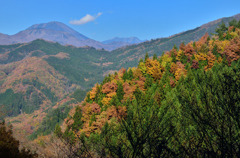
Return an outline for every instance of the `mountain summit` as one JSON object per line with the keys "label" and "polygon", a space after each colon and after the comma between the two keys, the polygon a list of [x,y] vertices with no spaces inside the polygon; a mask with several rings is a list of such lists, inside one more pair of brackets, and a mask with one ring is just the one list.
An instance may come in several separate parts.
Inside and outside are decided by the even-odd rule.
{"label": "mountain summit", "polygon": [[[57,42],[63,45],[72,45],[78,47],[86,46],[91,46],[97,49],[101,49],[103,48],[110,51],[123,46],[130,45],[133,43],[138,43],[135,41],[139,41],[139,39],[135,38],[132,39],[132,40],[125,38],[114,39],[114,41],[105,44],[98,41],[96,41],[85,36],[74,30],[68,26],[63,23],[54,21],[51,22],[38,24],[33,25],[25,30],[19,32],[19,33],[12,35],[0,34],[0,45],[6,45],[18,43],[25,43],[30,42],[37,39],[43,39],[49,41]],[[131,42],[121,42],[122,40],[129,41]],[[117,41],[121,41],[119,42],[115,42]]]}
{"label": "mountain summit", "polygon": [[53,22],[45,23],[37,24],[33,25],[25,30],[43,29],[58,31],[66,32],[72,35],[73,35],[80,40],[85,40],[89,39],[89,38],[83,35],[76,31],[64,24],[60,22],[55,21],[51,21]]}

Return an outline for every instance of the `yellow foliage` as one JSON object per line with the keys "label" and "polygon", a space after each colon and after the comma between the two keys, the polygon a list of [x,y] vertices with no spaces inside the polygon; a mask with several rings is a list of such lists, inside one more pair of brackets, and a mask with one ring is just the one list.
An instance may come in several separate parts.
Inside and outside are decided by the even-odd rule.
{"label": "yellow foliage", "polygon": [[230,44],[230,41],[226,40],[222,41],[216,40],[215,43],[217,46],[217,50],[218,48],[219,53],[223,53],[225,49],[226,46]]}
{"label": "yellow foliage", "polygon": [[142,71],[138,68],[136,68],[134,72],[133,70],[133,76],[134,78],[138,78],[143,76]]}
{"label": "yellow foliage", "polygon": [[114,78],[111,82],[113,82],[117,84],[118,81]]}
{"label": "yellow foliage", "polygon": [[90,118],[92,109],[91,108],[90,106],[87,106],[85,111],[84,112],[84,113],[81,119],[83,122],[87,122]]}
{"label": "yellow foliage", "polygon": [[92,101],[95,97],[96,93],[96,87],[93,87],[91,92],[90,90],[90,98]]}
{"label": "yellow foliage", "polygon": [[221,58],[223,57],[219,57],[217,62],[220,63],[221,63],[223,59]]}
{"label": "yellow foliage", "polygon": [[237,35],[240,36],[240,28],[236,28],[235,31],[235,33],[239,34]]}
{"label": "yellow foliage", "polygon": [[113,92],[106,95],[108,96],[106,97],[111,98],[115,95],[116,95],[116,92]]}
{"label": "yellow foliage", "polygon": [[179,50],[177,53],[176,59],[179,60],[180,60],[181,56],[183,52],[182,50]]}
{"label": "yellow foliage", "polygon": [[173,62],[171,66],[170,72],[173,74],[175,73],[177,69],[177,65]]}
{"label": "yellow foliage", "polygon": [[177,68],[177,69],[174,76],[175,76],[176,81],[178,81],[182,75],[183,75],[185,78],[187,74],[187,70],[185,69]]}
{"label": "yellow foliage", "polygon": [[235,38],[239,36],[236,32],[233,32],[229,33],[232,38]]}
{"label": "yellow foliage", "polygon": [[212,51],[214,47],[214,42],[211,38],[211,40],[209,40],[208,44],[210,52],[211,51]]}
{"label": "yellow foliage", "polygon": [[207,56],[207,59],[208,65],[205,66],[204,69],[207,70],[212,68],[216,59],[215,55],[213,55],[210,51]]}
{"label": "yellow foliage", "polygon": [[207,58],[207,54],[201,53],[197,53],[199,54],[194,54],[195,60],[197,61],[202,60],[206,60]]}
{"label": "yellow foliage", "polygon": [[162,75],[161,69],[158,67],[153,67],[152,70],[153,73],[152,76],[156,82],[157,78],[159,81],[161,79]]}
{"label": "yellow foliage", "polygon": [[172,61],[172,58],[167,54],[165,54],[161,57],[162,61],[161,65],[164,67],[166,67],[167,63]]}
{"label": "yellow foliage", "polygon": [[155,70],[157,69],[155,68],[160,69],[160,63],[156,60],[147,59],[146,63],[145,64],[145,65],[147,69],[147,73],[151,75],[153,75]]}
{"label": "yellow foliage", "polygon": [[102,102],[103,105],[109,105],[110,103],[111,98],[104,97],[101,102]]}
{"label": "yellow foliage", "polygon": [[140,62],[138,67],[144,75],[145,74],[146,74],[147,69],[144,63],[142,62]]}

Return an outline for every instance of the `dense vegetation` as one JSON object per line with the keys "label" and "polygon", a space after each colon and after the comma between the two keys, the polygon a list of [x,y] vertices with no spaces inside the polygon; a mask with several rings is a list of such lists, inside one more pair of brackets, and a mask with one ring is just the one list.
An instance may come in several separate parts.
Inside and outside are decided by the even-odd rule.
{"label": "dense vegetation", "polygon": [[38,154],[34,153],[30,153],[32,152],[29,150],[24,149],[26,148],[19,149],[19,141],[14,138],[12,134],[12,126],[7,126],[6,127],[5,122],[0,122],[0,157],[9,158],[17,158],[15,157],[22,158],[34,158],[38,157]]}
{"label": "dense vegetation", "polygon": [[155,54],[151,60],[147,52],[144,60],[141,60],[136,68],[130,68],[127,70],[123,68],[114,74],[106,77],[101,84],[96,84],[87,95],[83,104],[75,109],[75,114],[68,117],[66,130],[63,133],[59,125],[56,126],[55,133],[64,143],[69,148],[68,157],[75,157],[79,156],[86,157],[237,157],[240,153],[240,137],[239,133],[240,127],[239,121],[240,103],[240,32],[240,22],[232,20],[227,28],[223,22],[216,31],[217,35],[214,35],[211,39],[207,33],[198,42],[191,42],[187,44],[182,43],[179,47],[174,46],[172,50],[163,54],[159,57]]}
{"label": "dense vegetation", "polygon": [[19,93],[14,93],[12,89],[8,89],[4,92],[6,93],[1,93],[0,96],[0,106],[2,106],[4,111],[5,111],[4,115],[0,116],[0,120],[2,120],[5,116],[6,115],[11,116],[15,116],[21,113],[20,110],[25,104],[26,106],[26,103],[23,97],[23,94]]}
{"label": "dense vegetation", "polygon": [[70,110],[69,104],[70,105],[71,103],[75,103],[78,101],[74,100],[71,100],[61,105],[55,109],[50,110],[47,114],[46,117],[43,118],[43,120],[37,130],[32,134],[29,137],[31,140],[37,138],[37,136],[42,135],[46,135],[51,134],[52,130],[53,132],[56,125],[57,124],[61,124],[63,121],[67,116]]}
{"label": "dense vegetation", "polygon": [[[205,27],[199,27],[195,29],[187,31],[171,37],[152,40],[137,45],[133,45],[118,49],[111,52],[96,49],[92,47],[78,48],[71,46],[63,46],[58,43],[51,43],[39,39],[26,44],[19,44],[0,46],[0,63],[3,64],[0,68],[0,86],[9,86],[12,84],[13,87],[9,87],[7,91],[3,90],[0,96],[2,99],[0,105],[5,105],[8,116],[16,116],[21,113],[20,108],[22,112],[31,113],[35,110],[39,109],[40,105],[47,99],[54,103],[64,95],[75,90],[74,85],[78,85],[83,91],[94,86],[95,83],[100,82],[104,79],[104,75],[117,70],[121,67],[131,67],[137,65],[140,57],[144,57],[145,52],[148,51],[151,57],[154,53],[161,55],[163,51],[171,49],[174,44],[178,45],[182,42],[186,43],[194,40],[198,40],[203,34],[213,32],[219,23],[220,21]],[[28,70],[22,70],[23,72],[20,77],[20,73],[14,81],[13,72],[15,68],[27,66],[39,59],[31,59],[24,64],[25,61],[17,65],[15,63],[18,61],[23,61],[27,57],[36,57],[41,58],[46,61],[49,65],[44,69],[39,70],[28,68]],[[13,89],[21,84],[26,88],[26,85],[30,86],[27,92],[32,88],[31,94],[25,94],[24,90],[18,91],[20,90]],[[223,18],[222,22],[227,23],[233,18]],[[60,77],[60,75],[53,75],[54,72],[65,77]],[[5,83],[11,79],[12,83]],[[7,63],[13,63],[13,64],[7,66]],[[81,101],[83,97],[76,100]],[[58,97],[55,91],[59,92]],[[59,91],[59,87],[61,87],[62,91]],[[54,80],[49,81],[52,77]],[[79,89],[76,93],[80,93]],[[53,70],[50,70],[50,65]],[[52,84],[53,81],[55,85]]]}
{"label": "dense vegetation", "polygon": [[[5,116],[17,116],[17,115],[25,112],[25,113],[29,114],[33,112],[38,109],[39,109],[40,105],[43,104],[43,100],[45,100],[45,95],[51,102],[55,103],[58,99],[52,91],[45,85],[35,80],[29,81],[31,80],[25,79],[21,82],[24,86],[27,85],[26,92],[24,93],[18,92],[14,92],[13,89],[7,89],[4,93],[0,93],[0,106],[3,106],[5,110],[6,111]],[[36,88],[40,90],[41,92],[40,94],[36,89]],[[3,115],[0,119],[3,119]]]}
{"label": "dense vegetation", "polygon": [[[1,88],[0,99],[0,106],[7,116],[20,116],[10,122],[15,123],[21,123],[29,133],[35,132],[31,135],[32,140],[42,134],[46,135],[52,132],[56,124],[60,124],[70,110],[68,103],[59,107],[58,102],[72,92],[71,97],[80,102],[86,97],[83,106],[77,109],[78,113],[69,118],[69,127],[67,131],[72,129],[85,145],[83,153],[87,151],[91,154],[102,155],[121,155],[121,153],[130,153],[129,157],[138,155],[141,150],[145,156],[149,154],[154,156],[155,148],[149,150],[149,146],[160,146],[165,143],[161,148],[169,154],[180,154],[172,149],[178,149],[181,155],[183,150],[185,155],[191,155],[185,147],[179,146],[178,142],[190,146],[189,138],[182,138],[173,133],[171,138],[169,134],[173,131],[182,132],[177,127],[182,128],[182,122],[174,121],[177,117],[180,121],[183,116],[189,119],[194,116],[187,116],[194,112],[185,110],[189,101],[185,98],[195,98],[195,102],[190,102],[191,106],[195,103],[203,108],[208,104],[220,105],[218,98],[229,97],[224,94],[217,94],[222,90],[210,85],[205,85],[209,80],[215,83],[226,83],[218,79],[227,74],[217,74],[217,72],[234,72],[230,76],[237,72],[239,53],[239,29],[240,22],[234,21],[228,22],[233,18],[223,18],[222,21],[217,21],[206,26],[187,31],[171,37],[152,40],[136,45],[132,45],[109,52],[104,50],[97,50],[92,47],[78,48],[71,46],[63,46],[58,43],[53,43],[38,39],[26,44],[17,44],[5,46],[0,46],[0,84]],[[183,44],[198,39],[206,33],[216,32],[218,36],[212,35],[210,39],[207,34],[197,42],[192,42],[187,45]],[[122,69],[117,73],[104,77],[105,75],[123,67],[138,66],[137,68]],[[186,129],[196,130],[191,121],[186,120]],[[138,133],[134,133],[132,138],[126,138],[132,134],[125,133],[130,129],[139,129]],[[133,120],[141,120],[155,120],[142,125]],[[205,96],[213,96],[214,100],[205,100],[203,95],[206,90]],[[72,132],[65,132],[65,139],[70,137]],[[218,143],[214,137],[213,150],[218,151],[214,143]],[[161,132],[157,137],[152,137],[154,132]],[[102,150],[92,147],[95,142]],[[171,144],[168,140],[156,141],[163,138],[171,139]],[[94,87],[86,96],[86,92],[90,87]],[[39,115],[43,111],[50,113],[46,115]],[[219,28],[215,29],[220,22],[224,22]],[[181,96],[183,92],[190,95],[185,97]],[[148,50],[144,60],[138,60],[143,57]],[[214,88],[209,95],[209,87]],[[80,137],[80,133],[85,133],[85,137]],[[140,143],[144,137],[148,141]],[[171,113],[169,109],[178,109]],[[136,114],[136,109],[143,113]],[[164,124],[158,125],[160,119]],[[206,114],[207,119],[213,117]],[[44,116],[43,123],[39,122]],[[166,50],[172,51],[162,54]],[[220,128],[214,124],[210,126]],[[204,149],[199,147],[198,152]],[[224,98],[222,102],[230,99]],[[153,55],[153,60],[148,57]],[[109,129],[114,133],[108,133]],[[93,85],[98,82],[102,84]],[[147,118],[158,118],[156,119],[145,119]],[[148,133],[146,129],[153,132]],[[233,79],[238,79],[236,75]],[[1,120],[5,116],[0,116]],[[166,116],[169,122],[165,120]],[[199,139],[203,138],[198,135]]]}

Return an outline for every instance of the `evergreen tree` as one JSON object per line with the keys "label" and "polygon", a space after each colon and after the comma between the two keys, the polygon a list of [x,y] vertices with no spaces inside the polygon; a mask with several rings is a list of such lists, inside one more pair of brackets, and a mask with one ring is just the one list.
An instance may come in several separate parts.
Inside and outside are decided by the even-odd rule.
{"label": "evergreen tree", "polygon": [[151,87],[151,86],[153,82],[153,78],[149,75],[147,75],[146,78],[146,80],[144,84],[144,88],[146,89],[150,87]]}
{"label": "evergreen tree", "polygon": [[123,77],[122,77],[124,81],[125,82],[129,77],[128,76],[128,72],[126,72],[128,71],[124,72]]}
{"label": "evergreen tree", "polygon": [[118,82],[117,95],[118,100],[121,101],[123,98],[124,93],[123,88],[123,86],[121,82]]}
{"label": "evergreen tree", "polygon": [[229,22],[229,26],[232,26],[237,27],[237,21],[238,20],[234,19]]}
{"label": "evergreen tree", "polygon": [[237,28],[240,28],[240,21],[239,19],[237,26]]}
{"label": "evergreen tree", "polygon": [[174,53],[175,52],[171,52],[171,54],[172,62],[176,63],[176,57]]}
{"label": "evergreen tree", "polygon": [[153,60],[157,60],[158,59],[156,53],[154,53],[153,58]]}
{"label": "evergreen tree", "polygon": [[129,68],[128,75],[128,79],[131,80],[133,79],[133,72],[131,68]]}
{"label": "evergreen tree", "polygon": [[173,49],[179,50],[178,49],[178,48],[175,43]]}
{"label": "evergreen tree", "polygon": [[80,128],[81,130],[83,123],[81,119],[82,117],[82,111],[80,107],[78,105],[75,110],[75,112],[73,116],[74,123],[71,125],[73,126],[71,126],[73,131],[79,131]]}
{"label": "evergreen tree", "polygon": [[149,57],[148,52],[146,52],[144,62],[146,62],[146,61]]}

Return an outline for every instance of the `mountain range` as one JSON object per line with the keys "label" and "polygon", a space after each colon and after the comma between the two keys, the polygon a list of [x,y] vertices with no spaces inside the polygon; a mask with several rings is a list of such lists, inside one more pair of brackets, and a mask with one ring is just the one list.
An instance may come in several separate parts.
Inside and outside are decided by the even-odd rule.
{"label": "mountain range", "polygon": [[[107,82],[109,73],[112,74],[122,68],[135,67],[138,65],[140,59],[144,57],[147,51],[150,57],[155,55],[161,56],[163,52],[170,51],[174,46],[174,44],[179,45],[182,43],[188,43],[192,41],[196,41],[206,33],[215,33],[215,29],[223,22],[227,24],[234,18],[240,20],[240,13],[232,17],[222,18],[202,25],[194,29],[183,32],[164,38],[160,38],[149,41],[142,41],[134,37],[129,39],[123,38],[114,38],[103,43],[95,41],[73,30],[64,24],[57,22],[52,22],[44,24],[36,24],[12,36],[0,34],[0,43],[5,44],[0,46],[0,109],[2,105],[6,110],[7,121],[12,123],[15,129],[18,129],[19,133],[28,135],[33,134],[31,138],[35,138],[43,131],[47,131],[43,134],[49,134],[62,119],[52,119],[55,110],[60,111],[65,111],[64,117],[68,116],[65,110],[77,105],[83,100],[87,93],[96,83]],[[111,51],[105,51],[113,49],[114,43],[120,47]],[[74,46],[74,43],[79,43],[78,47]],[[102,46],[110,46],[104,50]],[[141,43],[135,44],[132,43],[141,41]],[[123,47],[121,43],[128,44]],[[66,42],[72,41],[71,44]]]}
{"label": "mountain range", "polygon": [[5,45],[17,43],[25,43],[30,42],[37,39],[42,39],[50,41],[57,42],[63,45],[72,45],[78,47],[86,46],[91,46],[96,48],[97,49],[101,49],[103,48],[110,51],[123,46],[130,45],[134,43],[139,43],[142,41],[136,38],[114,38],[119,40],[107,40],[113,42],[108,42],[102,43],[98,41],[89,38],[83,35],[64,24],[60,22],[53,21],[53,22],[38,24],[33,25],[25,30],[19,32],[19,33],[9,36],[11,35],[1,34],[0,32],[0,43],[1,45]]}

